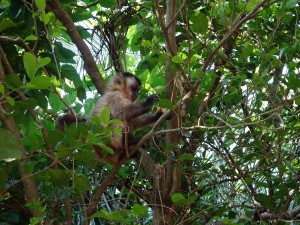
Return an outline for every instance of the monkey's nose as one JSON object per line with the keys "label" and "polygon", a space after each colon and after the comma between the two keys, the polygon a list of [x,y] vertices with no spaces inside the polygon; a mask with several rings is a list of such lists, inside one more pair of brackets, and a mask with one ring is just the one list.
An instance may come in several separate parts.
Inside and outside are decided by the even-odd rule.
{"label": "monkey's nose", "polygon": [[138,95],[136,94],[131,94],[131,98],[134,102],[138,97]]}

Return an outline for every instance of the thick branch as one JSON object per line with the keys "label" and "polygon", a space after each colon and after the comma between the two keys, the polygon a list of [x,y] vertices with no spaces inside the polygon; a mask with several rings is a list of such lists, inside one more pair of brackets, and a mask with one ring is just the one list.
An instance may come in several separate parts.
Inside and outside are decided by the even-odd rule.
{"label": "thick branch", "polygon": [[[27,154],[25,148],[21,143],[22,136],[12,116],[6,116],[4,112],[8,110],[8,106],[6,102],[4,102],[0,105],[3,110],[0,110],[0,120],[4,128],[6,129],[16,136],[20,141],[22,151],[22,155],[21,159],[19,163],[19,172],[22,179],[22,181],[24,188],[26,197],[28,202],[32,202],[35,200],[39,199],[39,196],[36,184],[34,179],[32,176],[28,176],[25,171],[25,162],[27,159]],[[2,63],[6,57],[2,48],[0,44],[0,83],[4,84],[6,95],[7,93],[7,89],[5,83],[5,76],[4,69]],[[31,210],[32,215],[36,217],[40,216],[41,213],[37,210]]]}
{"label": "thick branch", "polygon": [[53,12],[55,15],[67,29],[67,32],[76,46],[80,52],[84,62],[84,66],[98,92],[102,94],[104,92],[105,86],[105,82],[96,65],[96,63],[87,45],[82,38],[70,16],[63,8],[60,3],[59,0],[54,0],[51,2],[47,2],[47,9]]}
{"label": "thick branch", "polygon": [[90,202],[90,203],[87,209],[86,210],[85,215],[87,216],[86,220],[87,220],[86,224],[88,224],[89,218],[95,211],[98,204],[101,198],[101,197],[107,188],[111,183],[113,180],[115,175],[123,165],[124,164],[125,164],[128,159],[125,155],[116,165],[115,165],[113,169],[106,178],[101,184],[96,191]]}

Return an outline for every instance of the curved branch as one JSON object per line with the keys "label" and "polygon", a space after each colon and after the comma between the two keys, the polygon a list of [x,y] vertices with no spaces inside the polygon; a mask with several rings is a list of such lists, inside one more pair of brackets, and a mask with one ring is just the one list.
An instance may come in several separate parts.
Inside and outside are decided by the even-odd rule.
{"label": "curved branch", "polygon": [[47,2],[47,10],[52,11],[55,15],[67,29],[67,32],[76,46],[80,52],[84,62],[84,66],[98,92],[101,94],[104,92],[105,87],[105,83],[103,78],[96,65],[96,63],[87,45],[82,38],[70,16],[63,8],[59,1],[60,0],[54,0],[50,2]]}

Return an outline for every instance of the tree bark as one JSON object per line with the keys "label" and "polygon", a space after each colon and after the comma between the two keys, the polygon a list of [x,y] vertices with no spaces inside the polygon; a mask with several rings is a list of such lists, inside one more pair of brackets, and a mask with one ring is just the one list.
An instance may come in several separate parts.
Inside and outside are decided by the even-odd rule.
{"label": "tree bark", "polygon": [[[22,154],[21,158],[19,162],[19,167],[18,167],[24,189],[27,202],[31,202],[35,201],[39,199],[39,195],[36,183],[34,177],[30,174],[26,174],[25,169],[26,160],[28,159],[26,150],[21,140],[22,140],[22,136],[12,116],[3,113],[8,111],[8,107],[7,102],[1,102],[0,115],[0,121],[4,128],[16,136],[20,141],[21,148],[22,150]],[[5,74],[2,62],[4,61],[5,54],[0,44],[0,83],[4,85],[5,89],[5,95],[6,93],[8,96],[8,92],[5,81]],[[37,210],[30,209],[31,213],[34,217],[39,217],[42,213]]]}
{"label": "tree bark", "polygon": [[[154,192],[156,201],[153,208],[153,224],[157,225],[162,224],[173,225],[174,215],[176,209],[171,200],[171,196],[176,192],[180,192],[180,179],[181,171],[179,163],[173,160],[171,156],[173,153],[178,158],[180,153],[177,145],[180,140],[180,134],[177,130],[176,132],[170,132],[166,133],[166,146],[167,160],[164,166],[157,167],[155,173]],[[157,15],[161,28],[166,40],[167,52],[170,56],[175,56],[177,52],[177,47],[175,38],[176,26],[176,0],[166,0],[166,10],[165,21],[163,21],[164,16],[162,14],[158,1],[154,0]],[[177,103],[177,97],[175,81],[176,72],[171,69],[172,63],[168,61],[165,66],[166,70],[165,77],[167,86],[166,89],[166,98],[172,101],[174,105]],[[171,120],[167,122],[167,129],[175,129],[179,127],[179,122],[178,113],[173,113],[173,116]]]}
{"label": "tree bark", "polygon": [[81,54],[82,58],[84,62],[84,66],[98,92],[101,94],[104,92],[105,87],[105,83],[103,78],[98,69],[95,61],[87,45],[82,38],[70,16],[63,8],[59,0],[54,0],[50,2],[47,2],[47,10],[52,11],[55,15],[67,29],[67,32],[71,38],[73,42],[77,47]]}

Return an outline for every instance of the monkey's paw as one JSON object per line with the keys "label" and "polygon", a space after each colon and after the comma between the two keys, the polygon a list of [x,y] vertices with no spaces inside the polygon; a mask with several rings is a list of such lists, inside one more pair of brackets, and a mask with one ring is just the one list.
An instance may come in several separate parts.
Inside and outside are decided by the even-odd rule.
{"label": "monkey's paw", "polygon": [[[158,107],[156,111],[156,115],[158,115],[160,117],[161,116],[165,113],[166,113],[167,110],[163,108]],[[172,116],[172,112],[164,119],[169,120],[171,119],[173,115]]]}
{"label": "monkey's paw", "polygon": [[159,100],[159,96],[155,93],[151,95],[146,99],[146,103],[147,102],[151,104],[155,104],[153,103]]}

